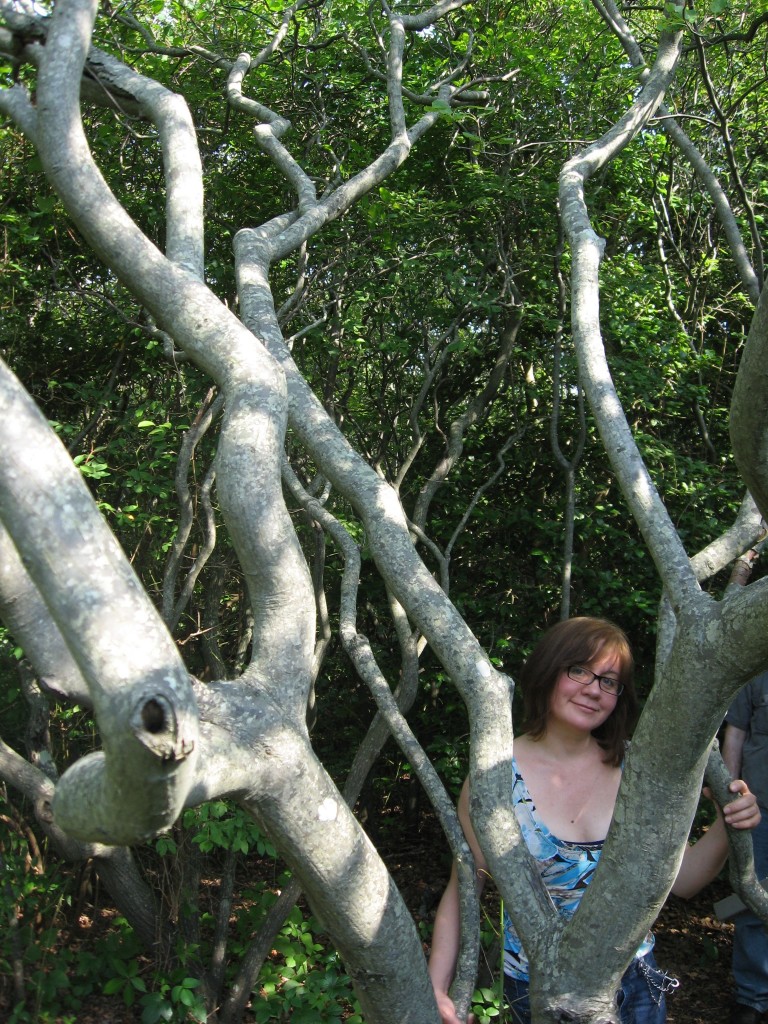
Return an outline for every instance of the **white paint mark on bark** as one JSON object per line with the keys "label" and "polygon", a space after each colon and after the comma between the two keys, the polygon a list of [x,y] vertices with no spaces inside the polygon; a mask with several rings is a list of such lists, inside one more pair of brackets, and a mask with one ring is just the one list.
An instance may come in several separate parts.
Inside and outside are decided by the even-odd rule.
{"label": "white paint mark on bark", "polygon": [[331,821],[336,820],[338,813],[338,804],[330,797],[324,800],[320,805],[318,809],[318,819],[321,821]]}

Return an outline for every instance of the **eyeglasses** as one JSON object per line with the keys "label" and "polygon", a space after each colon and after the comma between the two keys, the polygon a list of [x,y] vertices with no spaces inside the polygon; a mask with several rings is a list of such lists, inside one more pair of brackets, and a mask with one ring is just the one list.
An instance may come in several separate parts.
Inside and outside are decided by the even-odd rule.
{"label": "eyeglasses", "polygon": [[617,696],[622,693],[624,686],[619,680],[613,677],[597,675],[590,670],[580,665],[574,665],[567,668],[567,674],[572,680],[585,685],[589,685],[596,680],[603,691],[612,695]]}

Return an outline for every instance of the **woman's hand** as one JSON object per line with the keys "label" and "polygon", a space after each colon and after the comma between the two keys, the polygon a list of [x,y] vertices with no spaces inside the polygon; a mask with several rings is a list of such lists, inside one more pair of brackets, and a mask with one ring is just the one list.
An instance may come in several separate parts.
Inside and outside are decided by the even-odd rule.
{"label": "woman's hand", "polygon": [[[678,874],[671,891],[676,895],[689,900],[716,877],[728,857],[728,841],[724,823],[738,830],[753,829],[759,822],[761,817],[756,798],[742,779],[736,779],[729,783],[729,790],[740,795],[721,810],[717,804],[717,819],[694,845],[686,845]],[[706,788],[703,793],[711,799],[711,793]]]}
{"label": "woman's hand", "polygon": [[739,797],[725,805],[723,812],[724,819],[727,825],[736,829],[752,829],[761,821],[761,815],[756,798],[750,791],[745,781],[737,778],[729,784],[729,790],[734,793],[741,793]]}
{"label": "woman's hand", "polygon": [[[443,1024],[464,1024],[457,1015],[454,1003],[447,993],[441,993],[435,992],[435,996],[442,1023]],[[467,1020],[467,1024],[474,1024],[475,1020],[474,1015],[470,1014]]]}

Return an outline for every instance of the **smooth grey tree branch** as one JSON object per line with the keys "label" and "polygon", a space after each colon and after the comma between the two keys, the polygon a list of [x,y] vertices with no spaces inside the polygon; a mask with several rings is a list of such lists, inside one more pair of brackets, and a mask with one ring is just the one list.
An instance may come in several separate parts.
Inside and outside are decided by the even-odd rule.
{"label": "smooth grey tree branch", "polygon": [[[727,827],[727,832],[729,847],[729,877],[733,890],[750,909],[768,926],[768,894],[755,875],[752,838],[750,832]],[[717,804],[722,808],[737,797],[728,787],[732,780],[720,754],[719,747],[716,741],[711,748],[706,770],[705,779]]]}
{"label": "smooth grey tree branch", "polygon": [[730,422],[730,435],[737,466],[763,518],[768,520],[768,289],[764,288],[760,296],[745,344],[738,370],[732,400]]}
{"label": "smooth grey tree branch", "polygon": [[685,550],[644,464],[620,404],[610,373],[601,336],[598,271],[605,245],[592,228],[584,197],[584,186],[588,179],[627,145],[654,114],[674,73],[680,51],[680,38],[678,34],[662,36],[658,58],[641,93],[621,120],[599,140],[569,160],[560,173],[560,206],[563,223],[572,250],[572,328],[582,383],[618,482],[635,520],[642,533],[658,571],[675,604],[698,587]]}
{"label": "smooth grey tree branch", "polygon": [[21,559],[5,526],[0,521],[0,614],[29,659],[35,664],[41,685],[54,694],[91,706],[92,700],[87,684],[61,633],[40,593],[23,564]]}
{"label": "smooth grey tree branch", "polygon": [[221,412],[224,404],[222,396],[215,396],[211,390],[182,441],[177,462],[175,485],[179,506],[179,521],[177,531],[170,549],[163,578],[163,617],[171,632],[175,629],[181,614],[189,601],[196,582],[214,547],[216,534],[215,522],[210,505],[210,492],[213,482],[211,469],[206,473],[201,489],[201,501],[204,521],[202,549],[198,552],[177,598],[176,587],[181,559],[189,539],[194,521],[194,505],[188,480],[190,466],[198,444],[216,418]]}
{"label": "smooth grey tree branch", "polygon": [[[5,457],[0,465],[0,518],[23,556],[26,569],[40,592],[45,593],[48,609],[89,690],[102,735],[105,754],[92,754],[73,765],[62,777],[56,789],[54,807],[59,825],[75,838],[125,845],[139,841],[173,822],[185,801],[198,756],[196,708],[186,669],[146,593],[95,506],[83,478],[40,412],[5,364],[0,362],[0,393],[4,410]],[[122,779],[135,773],[147,779],[146,787],[124,789]],[[101,643],[105,618],[114,631],[109,645]],[[57,479],[56,491],[51,492],[51,479]]]}

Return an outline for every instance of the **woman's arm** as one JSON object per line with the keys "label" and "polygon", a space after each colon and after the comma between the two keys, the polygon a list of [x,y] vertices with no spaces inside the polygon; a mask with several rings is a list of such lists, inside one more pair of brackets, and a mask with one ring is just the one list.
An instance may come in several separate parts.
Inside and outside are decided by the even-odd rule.
{"label": "woman's arm", "polygon": [[[460,944],[460,920],[458,878],[455,863],[452,868],[449,882],[439,904],[435,919],[429,963],[429,971],[443,1024],[462,1024],[458,1017],[453,1003],[448,993],[454,977]],[[464,782],[458,805],[458,816],[475,860],[478,894],[482,891],[487,874],[486,866],[469,819],[468,803],[469,799],[468,781]]]}
{"label": "woman's arm", "polygon": [[453,980],[458,957],[460,937],[460,924],[458,882],[455,862],[451,870],[450,879],[441,899],[435,918],[428,969],[443,1024],[461,1024],[452,1001],[448,993]]}
{"label": "woman's arm", "polygon": [[717,819],[695,844],[686,847],[680,869],[671,891],[676,895],[689,900],[717,876],[728,856],[728,845],[725,824],[738,829],[752,829],[760,822],[760,813],[756,799],[743,780],[737,779],[730,783],[729,788],[732,792],[741,794],[737,799],[727,804],[723,812],[717,807]]}

